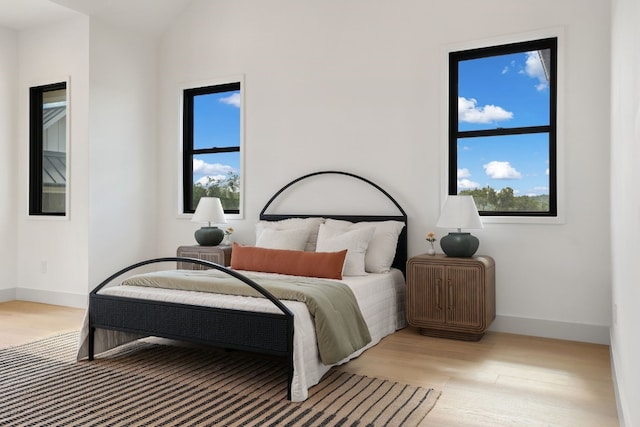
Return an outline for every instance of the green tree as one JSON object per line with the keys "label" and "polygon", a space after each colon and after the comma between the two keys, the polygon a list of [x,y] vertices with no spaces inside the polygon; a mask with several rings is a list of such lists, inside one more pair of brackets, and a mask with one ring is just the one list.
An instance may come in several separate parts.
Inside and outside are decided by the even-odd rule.
{"label": "green tree", "polygon": [[196,206],[201,197],[216,197],[220,199],[223,207],[226,210],[238,210],[239,206],[240,192],[239,194],[240,182],[240,178],[237,173],[229,172],[226,178],[220,179],[209,177],[208,176],[205,184],[198,182],[193,185],[193,196],[194,206]]}
{"label": "green tree", "polygon": [[479,211],[491,211],[496,210],[497,198],[496,191],[492,188],[488,186],[480,189],[478,188],[470,190],[465,190],[460,192],[459,194],[464,195],[472,195]]}
{"label": "green tree", "polygon": [[543,212],[549,210],[549,195],[544,195],[528,196],[530,195],[517,196],[511,187],[505,187],[497,192],[492,187],[486,186],[487,187],[460,191],[459,195],[472,195],[479,211],[483,211],[490,212],[494,211],[511,212]]}
{"label": "green tree", "polygon": [[509,187],[502,188],[497,194],[497,201],[496,205],[497,209],[495,210],[505,211],[509,211],[514,210],[515,206],[515,200],[514,193],[513,189]]}

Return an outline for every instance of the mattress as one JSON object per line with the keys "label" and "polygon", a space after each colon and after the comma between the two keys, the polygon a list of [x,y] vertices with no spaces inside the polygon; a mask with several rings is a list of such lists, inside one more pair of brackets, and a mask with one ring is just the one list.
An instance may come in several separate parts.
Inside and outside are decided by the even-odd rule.
{"label": "mattress", "polygon": [[[405,301],[405,280],[401,271],[393,269],[388,273],[344,277],[341,281],[351,288],[358,302],[362,314],[371,334],[372,340],[369,344],[334,365],[325,365],[321,362],[316,343],[316,337],[313,319],[304,303],[293,301],[282,301],[294,313],[294,373],[291,391],[292,401],[304,401],[307,397],[309,388],[318,383],[324,374],[333,366],[344,363],[358,356],[367,349],[377,344],[384,337],[406,326]],[[179,290],[174,290],[123,285],[103,288],[99,294],[222,308],[264,312],[281,313],[270,301],[262,298],[246,297]],[[96,330],[96,354],[139,337],[134,335],[111,331]],[[78,353],[78,360],[87,356],[88,317],[86,315]],[[275,278],[279,275],[268,273],[259,274]]]}

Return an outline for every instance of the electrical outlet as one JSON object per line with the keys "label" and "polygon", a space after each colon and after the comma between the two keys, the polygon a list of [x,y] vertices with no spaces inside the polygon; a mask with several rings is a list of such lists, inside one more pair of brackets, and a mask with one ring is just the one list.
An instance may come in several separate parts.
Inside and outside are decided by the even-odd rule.
{"label": "electrical outlet", "polygon": [[617,324],[617,319],[618,315],[617,310],[618,312],[617,306],[618,305],[614,303],[613,306],[613,311],[612,315],[613,319],[613,325],[616,326]]}
{"label": "electrical outlet", "polygon": [[45,274],[46,272],[47,274],[47,261],[41,261],[41,273]]}

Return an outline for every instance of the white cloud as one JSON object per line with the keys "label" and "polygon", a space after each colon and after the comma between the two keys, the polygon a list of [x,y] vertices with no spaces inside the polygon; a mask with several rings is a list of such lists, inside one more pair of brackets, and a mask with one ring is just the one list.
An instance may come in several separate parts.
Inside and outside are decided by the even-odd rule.
{"label": "white cloud", "polygon": [[469,190],[479,188],[480,184],[469,179],[468,178],[472,176],[468,168],[461,168],[457,170],[457,186],[458,190]]}
{"label": "white cloud", "polygon": [[457,182],[457,186],[458,190],[468,190],[475,189],[480,187],[480,184],[478,183],[465,178],[466,179],[458,179]]}
{"label": "white cloud", "polygon": [[208,187],[212,182],[219,182],[224,180],[226,176],[220,175],[215,175],[217,176],[210,175],[206,175],[199,178],[196,182],[204,187]]}
{"label": "white cloud", "polygon": [[193,159],[193,171],[194,175],[207,175],[213,178],[221,177],[223,180],[227,177],[230,172],[235,172],[232,166],[217,163],[211,164],[207,163],[200,159]]}
{"label": "white cloud", "polygon": [[508,162],[492,161],[487,164],[483,165],[486,173],[490,178],[495,179],[519,179],[523,176]]}
{"label": "white cloud", "polygon": [[538,80],[539,83],[535,86],[538,91],[544,90],[548,87],[548,83],[544,69],[539,53],[536,50],[531,52],[527,52],[527,56],[525,68],[525,73],[530,77]]}
{"label": "white cloud", "polygon": [[458,117],[459,121],[470,123],[489,123],[513,119],[513,113],[505,110],[501,107],[493,105],[477,106],[477,99],[470,98],[458,97]]}
{"label": "white cloud", "polygon": [[241,98],[239,93],[234,93],[228,97],[222,98],[221,97],[220,102],[230,105],[232,105],[239,108],[241,104]]}
{"label": "white cloud", "polygon": [[469,178],[471,175],[470,171],[466,168],[462,168],[457,170],[457,177],[458,179],[465,178]]}

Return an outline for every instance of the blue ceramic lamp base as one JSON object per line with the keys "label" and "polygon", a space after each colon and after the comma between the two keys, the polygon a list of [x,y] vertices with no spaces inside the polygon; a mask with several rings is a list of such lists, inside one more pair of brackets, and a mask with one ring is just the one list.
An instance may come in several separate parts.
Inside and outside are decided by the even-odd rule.
{"label": "blue ceramic lamp base", "polygon": [[219,245],[222,241],[224,237],[224,231],[217,227],[206,227],[206,226],[199,229],[195,231],[195,239],[199,245],[204,246],[215,246]]}

